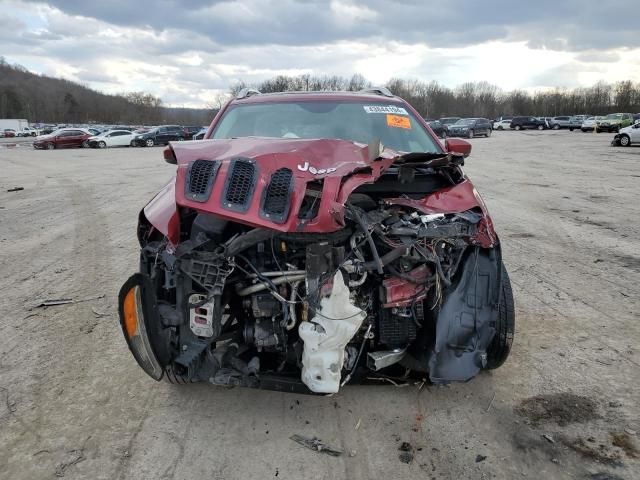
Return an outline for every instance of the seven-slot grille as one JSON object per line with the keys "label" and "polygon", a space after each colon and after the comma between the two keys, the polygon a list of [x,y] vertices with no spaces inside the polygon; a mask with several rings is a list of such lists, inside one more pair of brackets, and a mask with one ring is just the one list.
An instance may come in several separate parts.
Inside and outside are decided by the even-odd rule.
{"label": "seven-slot grille", "polygon": [[187,172],[187,176],[185,184],[185,196],[190,199],[199,202],[206,202],[211,194],[212,186],[220,164],[216,161],[204,160],[196,160],[190,164]]}
{"label": "seven-slot grille", "polygon": [[261,215],[277,223],[282,222],[286,219],[289,210],[291,188],[292,176],[292,171],[287,168],[280,168],[274,172],[268,185],[265,191]]}
{"label": "seven-slot grille", "polygon": [[238,211],[245,212],[248,208],[254,191],[256,174],[257,169],[254,161],[247,159],[234,159],[231,164],[229,170],[222,204],[225,208]]}

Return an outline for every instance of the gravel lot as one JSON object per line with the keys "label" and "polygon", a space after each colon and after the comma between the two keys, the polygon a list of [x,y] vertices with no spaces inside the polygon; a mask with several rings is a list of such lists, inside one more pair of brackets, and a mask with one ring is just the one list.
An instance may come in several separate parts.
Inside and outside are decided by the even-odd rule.
{"label": "gravel lot", "polygon": [[[516,343],[510,359],[500,370],[482,374],[468,383],[439,387],[350,386],[334,397],[316,397],[199,385],[179,387],[153,382],[135,365],[117,325],[116,296],[120,285],[137,266],[135,227],[138,211],[171,176],[174,168],[163,161],[160,149],[34,151],[29,148],[0,149],[0,292],[0,479],[100,478],[183,479],[301,479],[595,478],[640,479],[640,285],[639,220],[640,148],[611,148],[610,135],[561,132],[496,132],[490,139],[475,139],[466,170],[488,203],[503,243],[505,261],[513,280],[517,311]],[[295,433],[319,438],[346,453],[338,458],[307,450],[288,439]],[[46,308],[32,308],[44,299],[71,298],[78,302]],[[25,190],[8,193],[16,185]],[[604,471],[616,476],[594,476]]]}

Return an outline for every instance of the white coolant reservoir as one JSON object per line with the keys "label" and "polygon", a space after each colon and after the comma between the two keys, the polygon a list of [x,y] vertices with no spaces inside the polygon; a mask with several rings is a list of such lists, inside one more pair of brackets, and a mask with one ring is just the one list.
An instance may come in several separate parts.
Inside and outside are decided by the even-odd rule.
{"label": "white coolant reservoir", "polygon": [[331,295],[322,299],[314,317],[309,321],[300,323],[299,334],[304,343],[302,359],[302,381],[308,386],[311,391],[319,393],[336,393],[340,387],[341,371],[343,366],[345,347],[360,327],[366,315],[364,311],[352,304],[350,300],[349,290],[344,281],[342,273],[338,271],[334,277]]}

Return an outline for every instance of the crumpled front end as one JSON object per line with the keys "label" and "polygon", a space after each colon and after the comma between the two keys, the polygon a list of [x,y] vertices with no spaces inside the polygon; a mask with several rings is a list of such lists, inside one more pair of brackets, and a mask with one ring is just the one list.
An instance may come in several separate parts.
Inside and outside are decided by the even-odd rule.
{"label": "crumpled front end", "polygon": [[203,381],[218,385],[235,385],[299,392],[334,393],[346,383],[375,380],[404,382],[413,374],[428,375],[433,382],[463,381],[500,362],[510,346],[495,340],[509,337],[505,303],[505,284],[498,240],[482,200],[460,169],[462,158],[449,155],[419,154],[405,155],[340,140],[293,140],[238,139],[174,148],[179,165],[176,183],[167,186],[143,212],[139,229],[141,245],[141,272],[123,286],[120,298],[123,332],[138,363],[155,379],[162,377],[176,383]]}

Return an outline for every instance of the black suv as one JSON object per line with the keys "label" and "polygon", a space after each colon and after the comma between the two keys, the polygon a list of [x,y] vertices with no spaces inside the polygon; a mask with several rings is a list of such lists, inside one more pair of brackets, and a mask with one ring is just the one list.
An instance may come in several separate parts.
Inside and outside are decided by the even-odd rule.
{"label": "black suv", "polygon": [[156,145],[165,145],[172,141],[183,141],[187,136],[184,127],[173,125],[166,125],[157,127],[135,137],[133,141],[136,146],[145,146],[150,147]]}
{"label": "black suv", "polygon": [[487,118],[467,118],[458,120],[455,124],[448,126],[447,135],[454,137],[461,137],[472,138],[477,135],[483,135],[488,138],[492,132],[492,125]]}
{"label": "black suv", "polygon": [[535,129],[542,130],[549,127],[546,121],[535,117],[519,116],[512,119],[510,126],[511,129],[519,130],[524,129]]}

